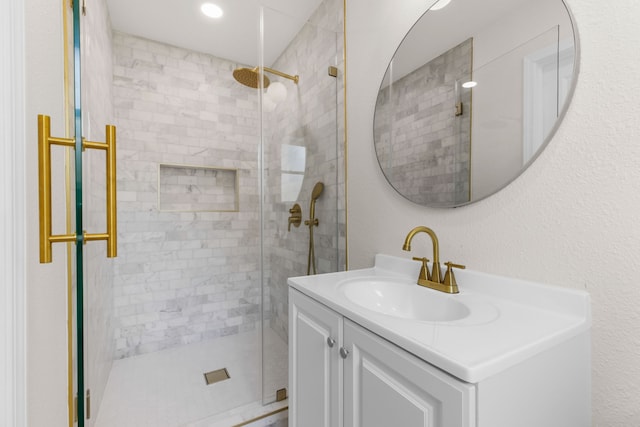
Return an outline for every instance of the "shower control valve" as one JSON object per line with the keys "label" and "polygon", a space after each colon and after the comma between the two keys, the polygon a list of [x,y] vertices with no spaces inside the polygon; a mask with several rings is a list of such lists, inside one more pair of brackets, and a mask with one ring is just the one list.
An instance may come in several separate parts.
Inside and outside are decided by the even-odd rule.
{"label": "shower control valve", "polygon": [[296,203],[293,206],[289,211],[291,215],[289,216],[288,221],[288,231],[291,231],[291,225],[293,225],[297,228],[299,227],[302,221],[302,211],[300,205]]}

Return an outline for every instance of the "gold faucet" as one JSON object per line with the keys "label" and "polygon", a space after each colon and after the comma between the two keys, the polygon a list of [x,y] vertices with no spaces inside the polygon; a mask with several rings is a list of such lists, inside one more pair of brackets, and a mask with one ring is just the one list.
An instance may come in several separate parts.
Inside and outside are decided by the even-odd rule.
{"label": "gold faucet", "polygon": [[464,270],[465,266],[449,262],[445,263],[447,270],[444,278],[442,278],[439,257],[439,244],[438,239],[434,231],[427,227],[423,226],[418,226],[411,230],[407,235],[402,249],[406,251],[411,251],[411,241],[416,234],[423,232],[429,235],[432,241],[433,247],[433,265],[430,273],[427,265],[428,259],[414,257],[412,260],[421,261],[422,265],[418,279],[416,284],[436,290],[452,294],[459,293],[458,288],[452,268],[460,268]]}

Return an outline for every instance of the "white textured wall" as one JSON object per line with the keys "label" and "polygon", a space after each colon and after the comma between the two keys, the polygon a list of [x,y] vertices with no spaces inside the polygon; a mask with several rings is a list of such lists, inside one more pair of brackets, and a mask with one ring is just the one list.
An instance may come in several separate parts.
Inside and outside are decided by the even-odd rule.
{"label": "white textured wall", "polygon": [[[30,0],[25,3],[25,116],[26,140],[11,143],[24,144],[26,157],[25,178],[26,220],[27,322],[26,338],[27,354],[26,366],[27,374],[27,426],[35,427],[65,426],[67,421],[67,340],[66,309],[67,267],[66,244],[53,245],[53,262],[49,264],[39,264],[37,130],[37,114],[51,115],[51,132],[53,136],[64,136],[63,66],[62,19],[61,5],[57,2],[38,0]],[[65,206],[63,149],[52,149],[52,191],[53,233],[62,235],[65,231],[64,213]]]}
{"label": "white textured wall", "polygon": [[[349,235],[350,269],[371,266],[375,252],[408,257],[400,248],[408,229],[420,224],[430,226],[439,234],[443,261],[450,259],[482,271],[546,282],[558,286],[585,289],[592,295],[593,324],[593,426],[640,426],[640,293],[638,279],[640,275],[640,225],[637,211],[640,207],[640,108],[634,98],[640,87],[637,77],[640,73],[640,32],[637,28],[640,5],[636,0],[619,0],[606,6],[594,0],[571,0],[567,2],[575,16],[581,43],[581,70],[572,104],[557,134],[533,166],[508,187],[492,197],[463,208],[439,210],[420,207],[405,200],[390,188],[379,169],[373,149],[372,134],[373,109],[379,85],[388,62],[406,30],[428,5],[419,0],[406,0],[401,4],[392,0],[348,0],[347,5],[347,58],[349,154]],[[425,237],[414,240],[413,255],[430,254],[430,244]]]}

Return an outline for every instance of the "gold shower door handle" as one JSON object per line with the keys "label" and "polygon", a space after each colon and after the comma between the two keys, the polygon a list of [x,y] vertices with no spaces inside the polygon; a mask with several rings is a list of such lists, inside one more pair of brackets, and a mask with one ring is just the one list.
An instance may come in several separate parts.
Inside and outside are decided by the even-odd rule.
{"label": "gold shower door handle", "polygon": [[[40,248],[40,263],[52,263],[52,244],[59,242],[76,242],[77,234],[52,235],[51,181],[51,145],[58,145],[75,148],[75,139],[52,137],[50,133],[50,116],[38,115],[38,158],[39,196]],[[116,137],[116,131],[115,126],[106,125],[106,143],[83,141],[83,148],[101,149],[106,151],[106,169],[107,181],[106,185],[107,209],[107,233],[93,234],[84,233],[84,241],[107,240],[107,257],[117,257],[116,170],[116,153],[115,149]]]}
{"label": "gold shower door handle", "polygon": [[87,141],[83,139],[83,149],[96,149],[105,150],[106,156],[106,233],[100,233],[96,234],[84,233],[84,241],[107,240],[107,257],[112,258],[117,256],[117,210],[116,187],[116,152],[115,148],[116,142],[116,127],[112,125],[106,125],[106,143]]}
{"label": "gold shower door handle", "polygon": [[50,132],[50,116],[38,115],[38,154],[39,212],[40,234],[40,263],[52,263],[52,244],[55,242],[75,242],[76,238],[76,234],[56,235],[52,235],[51,180],[51,145],[60,145],[68,147],[74,147],[76,140],[69,138],[61,138],[51,137]]}

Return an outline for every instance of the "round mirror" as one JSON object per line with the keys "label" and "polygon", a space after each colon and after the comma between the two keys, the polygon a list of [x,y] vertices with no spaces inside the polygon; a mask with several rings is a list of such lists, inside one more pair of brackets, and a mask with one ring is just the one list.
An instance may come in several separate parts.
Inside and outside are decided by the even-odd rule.
{"label": "round mirror", "polygon": [[577,41],[569,12],[563,0],[453,0],[444,7],[428,10],[409,31],[393,56],[380,86],[374,115],[374,145],[382,171],[391,185],[406,198],[421,205],[435,207],[456,207],[480,200],[498,191],[519,176],[544,148],[558,126],[570,100],[577,76]]}

